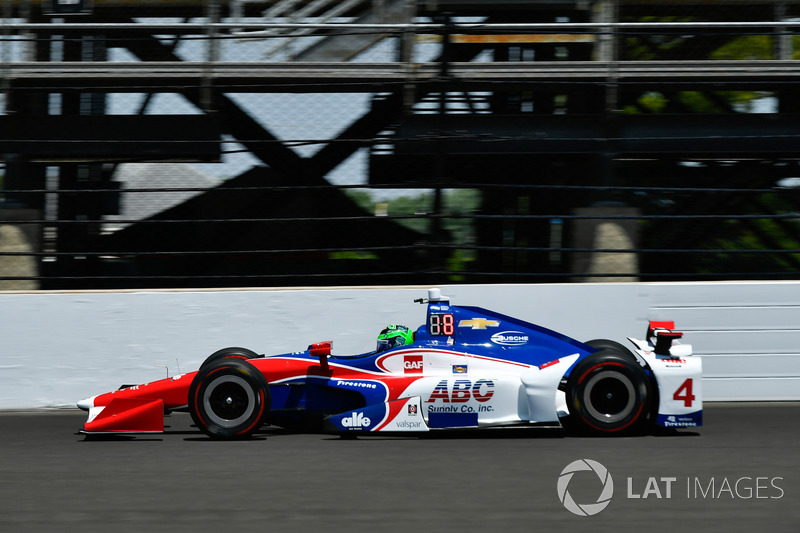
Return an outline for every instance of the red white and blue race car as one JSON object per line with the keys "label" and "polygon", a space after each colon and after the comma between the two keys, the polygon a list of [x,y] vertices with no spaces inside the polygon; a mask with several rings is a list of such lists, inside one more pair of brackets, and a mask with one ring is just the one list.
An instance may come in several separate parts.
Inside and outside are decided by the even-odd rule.
{"label": "red white and blue race car", "polygon": [[227,348],[210,355],[197,371],[92,397],[77,403],[90,414],[81,432],[88,434],[163,432],[165,412],[188,411],[197,427],[212,438],[244,438],[266,424],[300,430],[321,430],[346,435],[396,433],[409,434],[451,429],[522,428],[562,426],[577,432],[614,435],[662,427],[684,428],[702,425],[701,358],[691,356],[691,345],[680,344],[672,322],[650,322],[645,340],[631,339],[633,350],[609,339],[581,342],[546,328],[481,308],[452,305],[436,288],[416,302],[427,304],[427,319],[404,344],[352,357],[331,354],[331,341],[311,344],[306,351],[264,357],[244,348]]}

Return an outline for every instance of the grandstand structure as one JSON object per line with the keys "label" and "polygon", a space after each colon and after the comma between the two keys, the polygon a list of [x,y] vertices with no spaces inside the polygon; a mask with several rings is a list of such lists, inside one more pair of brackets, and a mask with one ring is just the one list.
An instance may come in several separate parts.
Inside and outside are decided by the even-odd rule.
{"label": "grandstand structure", "polygon": [[[34,257],[36,270],[18,273],[0,270],[0,278],[50,289],[72,288],[544,281],[794,278],[800,264],[799,207],[792,179],[799,175],[800,71],[794,37],[800,30],[800,1],[790,0],[273,0],[0,0],[0,87],[4,106],[0,121],[0,158],[4,162],[0,224],[14,224],[12,212],[19,208],[39,234],[28,254],[16,248],[5,257]],[[120,221],[121,203],[136,202],[136,196],[182,188],[153,169],[151,178],[126,191],[117,179],[122,164],[224,162],[231,151],[246,151],[255,164],[142,218]],[[356,97],[366,104],[333,135],[288,139],[246,101],[261,94]],[[431,191],[432,203],[423,214],[384,217],[355,200],[349,189]],[[478,190],[481,205],[475,213],[451,213],[444,204],[447,190]],[[330,175],[358,154],[367,161],[361,176],[341,187]],[[175,95],[184,103],[178,112],[149,104],[160,95]],[[457,242],[451,221],[469,225],[469,238]],[[121,114],[112,103],[136,98],[140,104]],[[409,219],[424,219],[425,230],[405,223]]]}

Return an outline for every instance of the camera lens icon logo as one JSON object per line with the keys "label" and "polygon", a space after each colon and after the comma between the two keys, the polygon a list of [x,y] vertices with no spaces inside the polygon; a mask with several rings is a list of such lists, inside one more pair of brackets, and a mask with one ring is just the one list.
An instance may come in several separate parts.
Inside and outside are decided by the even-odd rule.
{"label": "camera lens icon logo", "polygon": [[[566,509],[574,514],[581,516],[590,516],[598,514],[607,507],[610,502],[613,495],[613,480],[609,472],[603,465],[596,461],[589,459],[581,459],[573,462],[566,466],[559,476],[557,487],[559,499]],[[575,473],[581,471],[592,471],[597,475],[602,485],[602,490],[595,503],[580,504],[574,501],[568,490],[568,486]]]}

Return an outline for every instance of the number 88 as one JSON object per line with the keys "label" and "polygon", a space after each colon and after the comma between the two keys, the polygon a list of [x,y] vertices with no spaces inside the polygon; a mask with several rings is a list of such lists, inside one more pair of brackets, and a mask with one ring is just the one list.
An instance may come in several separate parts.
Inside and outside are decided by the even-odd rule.
{"label": "number 88", "polygon": [[433,336],[450,336],[454,334],[454,318],[452,314],[442,314],[444,315],[435,314],[430,316],[430,334]]}

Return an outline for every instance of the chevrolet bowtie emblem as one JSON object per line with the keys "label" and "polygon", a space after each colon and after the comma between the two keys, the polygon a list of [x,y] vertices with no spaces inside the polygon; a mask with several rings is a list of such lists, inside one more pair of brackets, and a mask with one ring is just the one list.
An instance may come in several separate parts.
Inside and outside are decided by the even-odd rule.
{"label": "chevrolet bowtie emblem", "polygon": [[489,320],[482,318],[474,318],[469,320],[463,320],[459,321],[459,327],[471,327],[471,329],[487,329],[487,327],[498,327],[501,322],[493,320]]}

